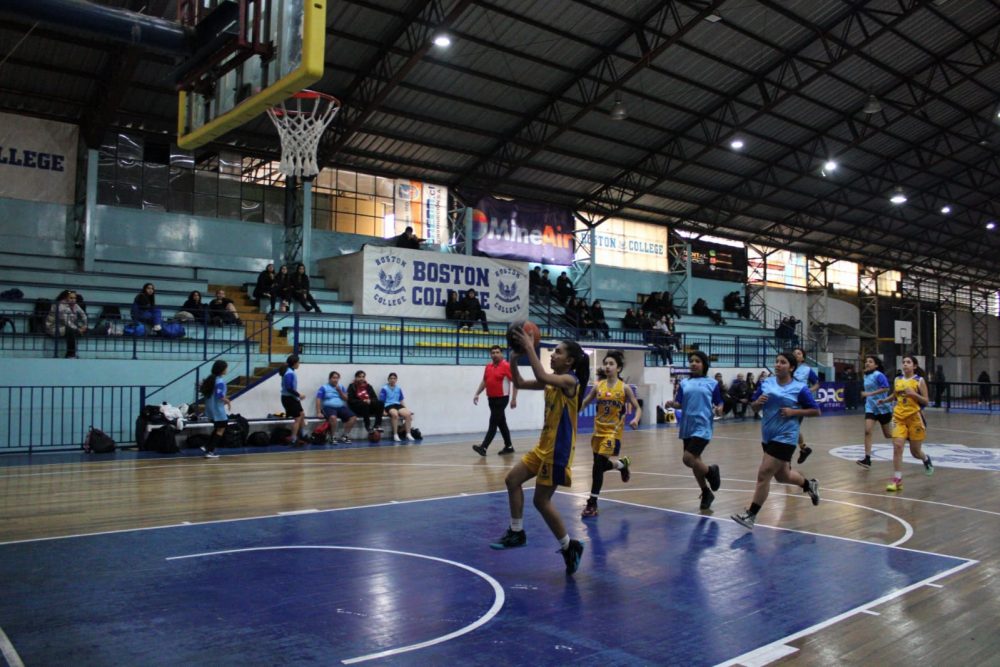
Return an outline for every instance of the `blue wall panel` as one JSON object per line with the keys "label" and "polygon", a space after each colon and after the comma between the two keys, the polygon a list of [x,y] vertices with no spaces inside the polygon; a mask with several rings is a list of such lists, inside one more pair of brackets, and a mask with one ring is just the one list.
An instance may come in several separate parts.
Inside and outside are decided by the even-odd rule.
{"label": "blue wall panel", "polygon": [[2,225],[4,240],[4,252],[43,255],[58,257],[72,257],[71,249],[73,242],[68,231],[71,208],[65,205],[4,198],[0,198],[0,218]]}

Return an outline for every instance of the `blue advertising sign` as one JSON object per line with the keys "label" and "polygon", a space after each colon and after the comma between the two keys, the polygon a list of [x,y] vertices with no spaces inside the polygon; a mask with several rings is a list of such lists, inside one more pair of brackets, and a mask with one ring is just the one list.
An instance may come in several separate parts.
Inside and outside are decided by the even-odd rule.
{"label": "blue advertising sign", "polygon": [[553,205],[540,203],[507,201],[486,197],[479,201],[471,216],[474,253],[495,258],[512,259],[556,265],[571,265],[574,259],[574,226],[571,210]]}
{"label": "blue advertising sign", "polygon": [[823,412],[843,411],[846,409],[845,400],[845,383],[841,382],[823,382],[818,390],[815,398],[818,405]]}

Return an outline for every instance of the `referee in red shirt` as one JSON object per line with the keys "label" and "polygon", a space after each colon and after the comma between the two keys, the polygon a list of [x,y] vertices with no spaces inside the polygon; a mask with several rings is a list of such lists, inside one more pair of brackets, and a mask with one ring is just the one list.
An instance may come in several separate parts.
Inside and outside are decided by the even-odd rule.
{"label": "referee in red shirt", "polygon": [[517,405],[516,399],[517,389],[513,384],[511,371],[508,361],[504,359],[503,351],[499,345],[493,345],[490,351],[491,363],[486,366],[482,380],[473,399],[474,404],[478,405],[480,393],[486,390],[490,412],[489,428],[481,445],[471,447],[480,455],[484,456],[495,435],[498,427],[504,441],[504,448],[498,453],[502,455],[514,453],[509,430],[506,420],[505,412],[508,402],[506,388],[510,386],[510,406],[513,410]]}

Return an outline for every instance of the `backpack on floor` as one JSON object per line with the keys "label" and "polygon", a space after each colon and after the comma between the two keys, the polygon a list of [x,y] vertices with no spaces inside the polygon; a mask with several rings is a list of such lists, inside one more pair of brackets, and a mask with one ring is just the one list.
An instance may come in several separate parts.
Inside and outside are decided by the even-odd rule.
{"label": "backpack on floor", "polygon": [[82,446],[83,450],[88,453],[107,453],[114,452],[116,448],[116,443],[111,437],[99,429],[91,427]]}
{"label": "backpack on floor", "polygon": [[416,440],[422,440],[422,435],[421,431],[417,428],[413,427],[415,428],[411,428],[411,433],[412,437]]}
{"label": "backpack on floor", "polygon": [[225,448],[240,448],[245,446],[249,435],[249,422],[239,414],[229,416],[229,422],[223,434],[221,446]]}
{"label": "backpack on floor", "polygon": [[271,444],[286,445],[290,443],[292,434],[291,430],[285,427],[281,427],[279,426],[272,431],[270,439]]}
{"label": "backpack on floor", "polygon": [[153,430],[145,437],[144,450],[168,454],[176,453],[180,451],[176,441],[177,429],[169,424],[165,424]]}
{"label": "backpack on floor", "polygon": [[146,332],[145,325],[139,322],[130,322],[124,326],[123,333],[124,336],[139,337],[145,336]]}
{"label": "backpack on floor", "polygon": [[310,437],[311,441],[315,444],[322,444],[326,442],[329,429],[329,421],[323,421],[314,428]]}
{"label": "backpack on floor", "polygon": [[267,447],[271,442],[271,435],[265,431],[258,431],[249,435],[246,444],[247,447]]}

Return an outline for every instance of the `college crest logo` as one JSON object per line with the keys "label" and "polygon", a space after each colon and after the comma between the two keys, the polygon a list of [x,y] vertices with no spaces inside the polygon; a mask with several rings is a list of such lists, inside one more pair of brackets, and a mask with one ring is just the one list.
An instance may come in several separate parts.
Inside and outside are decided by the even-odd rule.
{"label": "college crest logo", "polygon": [[498,291],[497,300],[507,303],[513,303],[520,300],[516,283],[513,282],[506,286],[502,281],[498,281]]}
{"label": "college crest logo", "polygon": [[379,283],[375,287],[376,290],[388,295],[393,295],[398,294],[404,291],[403,283],[403,274],[401,270],[393,274],[388,273],[383,269],[379,269]]}

